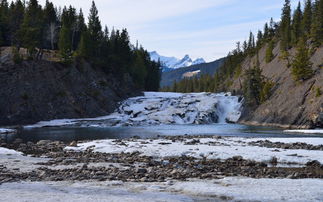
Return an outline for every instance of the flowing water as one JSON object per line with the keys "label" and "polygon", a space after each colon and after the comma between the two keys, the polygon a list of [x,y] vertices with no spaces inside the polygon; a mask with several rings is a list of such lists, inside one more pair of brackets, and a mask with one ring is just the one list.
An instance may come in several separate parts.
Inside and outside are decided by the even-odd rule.
{"label": "flowing water", "polygon": [[40,140],[57,140],[67,142],[82,140],[114,139],[120,139],[133,137],[148,138],[155,138],[159,136],[195,135],[218,135],[223,136],[246,137],[323,137],[323,134],[300,134],[284,133],[282,129],[269,127],[251,126],[236,124],[209,124],[207,125],[170,125],[148,126],[126,127],[73,127],[69,126],[59,127],[51,127],[27,129],[22,130],[18,134],[8,135],[2,135],[6,140],[7,142],[11,142],[18,138],[23,140],[25,142],[31,141],[32,142],[36,142]]}

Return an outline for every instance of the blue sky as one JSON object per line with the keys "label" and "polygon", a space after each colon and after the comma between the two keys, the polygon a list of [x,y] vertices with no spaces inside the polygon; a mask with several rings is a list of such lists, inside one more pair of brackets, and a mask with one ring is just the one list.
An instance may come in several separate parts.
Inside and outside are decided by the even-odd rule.
{"label": "blue sky", "polygon": [[[150,51],[157,50],[161,55],[170,56],[174,56],[180,58],[187,54],[194,58],[201,57],[205,58],[208,62],[224,56],[235,47],[235,42],[245,40],[248,36],[250,30],[254,32],[263,28],[264,23],[272,17],[276,20],[279,20],[284,0],[96,0],[101,22],[109,27],[123,28],[127,28],[130,34],[133,43],[137,41]],[[91,0],[51,0],[57,5],[63,6],[67,4],[71,4],[78,8],[82,7],[86,16],[91,4]],[[292,7],[295,8],[297,4],[298,0],[292,0]],[[42,4],[46,0],[40,0]]]}

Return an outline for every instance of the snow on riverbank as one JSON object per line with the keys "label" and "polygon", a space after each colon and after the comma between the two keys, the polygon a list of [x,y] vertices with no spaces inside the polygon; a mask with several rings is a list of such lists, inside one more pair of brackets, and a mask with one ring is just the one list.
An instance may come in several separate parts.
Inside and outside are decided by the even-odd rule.
{"label": "snow on riverbank", "polygon": [[[43,163],[48,161],[50,159],[43,158],[39,158],[28,156],[24,156],[23,153],[12,150],[5,148],[0,147],[0,165],[4,166],[8,169],[13,170],[18,170],[21,172],[30,172],[42,166],[37,164],[39,163]],[[0,201],[2,200],[1,198]]]}
{"label": "snow on riverbank", "polygon": [[10,129],[0,128],[0,134],[9,134],[16,133],[16,130],[12,129]]}
{"label": "snow on riverbank", "polygon": [[110,115],[96,118],[76,119],[67,119],[47,121],[40,122],[33,125],[25,126],[25,128],[32,128],[60,126],[72,125],[76,124],[84,126],[94,126],[98,127],[113,126],[134,126],[149,125],[172,124],[205,124],[214,123],[237,122],[241,115],[241,111],[243,99],[237,96],[233,96],[229,93],[222,93],[218,94],[210,93],[190,93],[186,94],[180,93],[172,93],[146,92],[143,96],[131,98],[122,102],[120,107],[116,111],[116,112]]}
{"label": "snow on riverbank", "polygon": [[91,147],[95,152],[112,153],[119,153],[124,152],[126,153],[139,152],[143,155],[157,157],[180,156],[184,155],[199,158],[206,157],[212,159],[227,159],[236,156],[241,156],[245,159],[267,162],[271,160],[274,157],[278,158],[279,163],[287,163],[306,164],[308,161],[317,160],[323,164],[323,151],[315,150],[307,150],[301,149],[297,150],[291,149],[269,148],[249,145],[249,142],[261,140],[269,140],[273,142],[281,141],[286,143],[303,142],[313,143],[314,142],[318,145],[323,144],[323,138],[312,138],[308,140],[300,138],[275,138],[271,140],[271,138],[266,138],[262,139],[258,138],[254,139],[238,138],[223,138],[219,139],[215,138],[194,138],[195,143],[191,143],[192,139],[164,140],[166,139],[146,140],[122,140],[122,145],[114,140],[101,140],[78,144],[78,147],[67,147],[66,149],[83,151]]}
{"label": "snow on riverbank", "polygon": [[233,177],[216,180],[192,180],[184,182],[170,181],[163,183],[152,183],[110,182],[37,182],[9,183],[0,185],[0,190],[1,200],[6,201],[45,201],[49,202],[54,201],[124,201],[183,201],[211,200],[216,200],[252,201],[323,201],[323,180],[317,179],[302,179],[298,180],[284,179],[257,179]]}
{"label": "snow on riverbank", "polygon": [[319,134],[323,133],[323,129],[314,129],[310,130],[284,130],[285,133],[298,133],[313,134]]}
{"label": "snow on riverbank", "polygon": [[12,150],[5,148],[0,147],[0,155],[21,155],[21,153],[14,150]]}

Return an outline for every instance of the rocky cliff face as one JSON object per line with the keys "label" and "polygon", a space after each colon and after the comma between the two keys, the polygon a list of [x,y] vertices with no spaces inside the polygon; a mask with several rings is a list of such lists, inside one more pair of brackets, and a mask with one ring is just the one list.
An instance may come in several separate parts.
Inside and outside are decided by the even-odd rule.
{"label": "rocky cliff face", "polygon": [[98,69],[93,68],[91,65],[83,61],[70,65],[64,65],[56,62],[44,61],[25,61],[20,64],[0,64],[0,125],[5,125],[28,124],[44,120],[67,118],[71,118],[94,117],[109,114],[115,110],[119,101],[131,96],[139,95],[140,93],[134,86],[130,78],[117,79],[112,75],[108,75]]}
{"label": "rocky cliff face", "polygon": [[[296,127],[300,128],[317,127],[322,127],[323,117],[322,113],[323,101],[323,95],[318,96],[315,89],[320,88],[323,92],[323,47],[321,47],[315,51],[311,58],[313,65],[313,70],[315,70],[315,75],[310,79],[304,82],[298,83],[294,81],[291,75],[291,68],[288,68],[288,61],[282,59],[278,43],[273,52],[275,57],[270,63],[265,63],[265,57],[266,47],[262,48],[259,53],[260,67],[262,70],[263,75],[273,81],[275,85],[271,97],[266,102],[255,108],[246,108],[245,112],[241,120],[241,122],[252,124],[277,125],[287,127]],[[242,64],[242,70],[245,70],[251,67],[253,67],[256,61],[256,57],[248,57]],[[230,90],[241,90],[241,84],[244,80],[243,75],[233,81],[233,83]],[[291,62],[296,51],[293,48],[290,52],[289,62]]]}

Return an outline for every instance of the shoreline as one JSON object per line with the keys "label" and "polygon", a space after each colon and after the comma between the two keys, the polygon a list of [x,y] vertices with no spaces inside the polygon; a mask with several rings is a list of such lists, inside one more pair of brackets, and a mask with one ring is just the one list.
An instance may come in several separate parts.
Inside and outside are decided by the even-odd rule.
{"label": "shoreline", "polygon": [[[116,139],[65,143],[57,141],[40,141],[36,143],[24,143],[18,140],[13,143],[5,143],[0,140],[0,193],[9,191],[6,187],[18,187],[19,190],[24,191],[26,187],[41,196],[47,192],[39,193],[35,190],[45,189],[64,190],[63,198],[67,200],[67,193],[75,194],[75,190],[94,189],[106,189],[110,195],[117,189],[127,190],[127,194],[131,195],[134,191],[142,197],[146,197],[145,193],[149,190],[157,196],[149,201],[157,200],[163,195],[185,197],[184,201],[201,199],[216,200],[258,200],[264,197],[264,193],[251,194],[243,196],[239,195],[240,192],[248,193],[248,184],[261,184],[272,189],[278,184],[290,184],[293,190],[298,188],[295,184],[314,184],[318,187],[323,186],[323,138],[241,138],[214,136],[173,136],[167,137],[144,139],[131,138],[119,140]],[[279,200],[279,197],[290,197],[288,191],[281,187],[275,195],[268,195],[269,200]],[[307,188],[312,195],[321,194],[320,190]],[[98,198],[87,192],[82,198],[91,197]],[[26,197],[23,193],[15,192],[15,196]],[[161,187],[153,190],[149,187]],[[244,188],[239,188],[242,182]],[[181,201],[177,199],[173,201]]]}
{"label": "shoreline", "polygon": [[283,129],[311,129],[311,127],[306,125],[291,125],[287,124],[271,123],[260,123],[256,121],[245,121],[241,120],[243,121],[238,121],[237,123],[249,126],[260,126],[271,127],[275,127]]}

